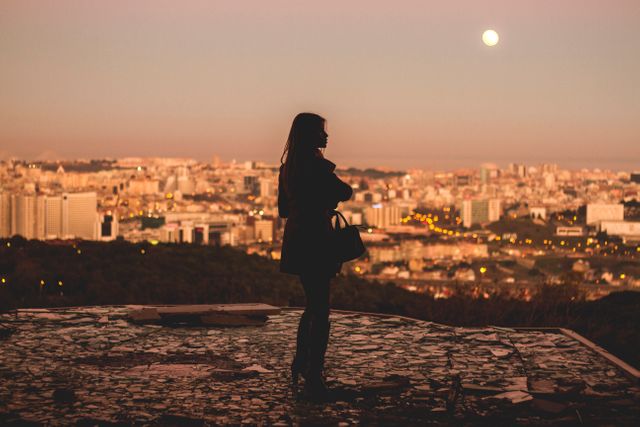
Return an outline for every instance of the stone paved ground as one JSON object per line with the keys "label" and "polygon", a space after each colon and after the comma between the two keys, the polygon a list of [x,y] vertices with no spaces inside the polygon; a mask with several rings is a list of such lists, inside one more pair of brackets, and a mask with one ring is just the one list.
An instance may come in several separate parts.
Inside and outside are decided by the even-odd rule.
{"label": "stone paved ground", "polygon": [[513,331],[505,328],[459,328],[403,318],[332,312],[332,331],[326,365],[329,384],[336,390],[337,401],[327,404],[312,404],[294,396],[288,382],[299,310],[285,310],[279,315],[271,316],[264,326],[226,328],[216,327],[169,327],[133,325],[126,320],[127,307],[94,307],[53,310],[21,310],[15,315],[0,316],[0,322],[14,329],[14,334],[0,338],[0,426],[13,424],[86,425],[117,423],[125,425],[209,425],[220,424],[297,425],[376,425],[475,424],[498,425],[525,424],[590,424],[633,425],[639,421],[640,389],[613,365],[579,343],[559,333]]}

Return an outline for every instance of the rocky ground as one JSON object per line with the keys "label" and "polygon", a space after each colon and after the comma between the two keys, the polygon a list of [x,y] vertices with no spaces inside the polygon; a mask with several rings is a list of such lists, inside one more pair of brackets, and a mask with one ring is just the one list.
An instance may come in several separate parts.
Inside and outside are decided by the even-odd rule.
{"label": "rocky ground", "polygon": [[640,418],[640,388],[618,368],[571,337],[555,332],[519,331],[502,328],[461,328],[396,317],[337,312],[332,313],[332,330],[326,363],[328,384],[335,390],[335,402],[324,404],[306,402],[289,386],[289,367],[295,347],[295,331],[301,311],[293,309],[271,316],[264,326],[224,327],[136,325],[127,321],[128,307],[82,307],[62,309],[23,310],[0,316],[0,424],[95,425],[206,425],[229,424],[268,425],[435,425],[586,424],[636,425]]}

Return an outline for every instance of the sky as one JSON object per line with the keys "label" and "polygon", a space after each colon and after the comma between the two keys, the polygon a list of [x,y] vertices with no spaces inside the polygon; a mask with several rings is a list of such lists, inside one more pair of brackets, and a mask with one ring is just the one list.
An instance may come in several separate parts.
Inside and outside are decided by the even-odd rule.
{"label": "sky", "polygon": [[[445,169],[476,166],[488,161],[500,164],[554,162],[566,167],[597,167],[624,170],[640,169],[640,0],[482,0],[307,1],[301,0],[189,1],[1,0],[0,5],[0,158],[57,159],[139,156],[176,156],[207,160],[217,154],[222,160],[259,160],[278,164],[293,117],[300,111],[316,112],[327,118],[329,138],[325,156],[342,166]],[[490,27],[500,34],[498,46],[488,47],[481,42],[482,32]]]}

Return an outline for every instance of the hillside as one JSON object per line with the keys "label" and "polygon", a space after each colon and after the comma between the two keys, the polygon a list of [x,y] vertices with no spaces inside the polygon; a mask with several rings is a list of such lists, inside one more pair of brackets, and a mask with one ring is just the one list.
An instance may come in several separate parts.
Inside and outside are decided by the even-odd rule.
{"label": "hillside", "polygon": [[[248,255],[234,248],[167,244],[156,245],[121,242],[101,243],[97,242],[51,243],[14,238],[0,241],[0,281],[0,311],[20,307],[39,307],[124,304],[159,304],[261,302],[281,306],[304,306],[304,295],[296,277],[279,273],[277,262],[255,255]],[[542,287],[529,303],[499,295],[484,299],[474,299],[470,293],[462,292],[449,299],[434,299],[426,295],[412,293],[389,284],[369,282],[355,276],[339,276],[332,283],[332,308],[398,314],[452,325],[549,326],[567,327],[584,335],[636,366],[640,366],[640,349],[629,343],[640,342],[640,294],[632,292],[613,294],[598,301],[585,302],[577,289],[569,286]]]}

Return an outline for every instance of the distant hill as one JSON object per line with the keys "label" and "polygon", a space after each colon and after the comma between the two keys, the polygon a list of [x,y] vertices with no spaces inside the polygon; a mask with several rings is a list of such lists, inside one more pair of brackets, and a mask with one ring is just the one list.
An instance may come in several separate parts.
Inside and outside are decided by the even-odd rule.
{"label": "distant hill", "polygon": [[377,169],[372,168],[360,169],[351,167],[346,169],[340,169],[336,172],[341,175],[345,175],[365,177],[373,179],[380,179],[396,177],[402,176],[407,173],[403,171],[388,171]]}
{"label": "distant hill", "polygon": [[[76,242],[45,242],[15,238],[0,240],[0,281],[0,311],[20,307],[37,307],[122,304],[162,304],[260,302],[281,306],[303,306],[305,302],[303,290],[296,277],[279,273],[277,262],[257,255],[248,255],[236,248],[191,245],[134,243],[119,241],[106,243],[82,241]],[[558,326],[573,329],[602,345],[613,353],[640,367],[640,348],[634,344],[640,342],[640,293],[631,292],[615,293],[597,301],[585,302],[578,289],[572,286],[542,287],[530,302],[511,299],[505,295],[493,295],[487,299],[474,299],[469,292],[461,291],[449,299],[438,299],[404,290],[391,283],[370,282],[355,276],[339,276],[331,283],[332,308],[398,314],[453,325]]]}

